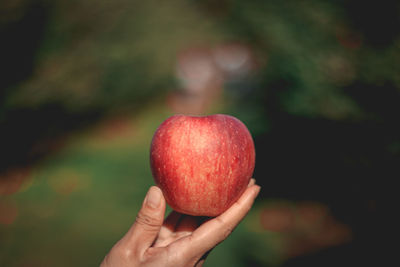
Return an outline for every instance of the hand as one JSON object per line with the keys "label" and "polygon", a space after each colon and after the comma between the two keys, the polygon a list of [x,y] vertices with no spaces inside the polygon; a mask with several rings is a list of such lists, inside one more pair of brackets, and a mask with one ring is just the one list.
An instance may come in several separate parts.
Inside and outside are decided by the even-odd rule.
{"label": "hand", "polygon": [[158,267],[165,266],[202,266],[209,251],[229,236],[233,230],[245,216],[250,209],[254,201],[260,190],[259,186],[255,185],[255,180],[251,179],[247,189],[236,203],[233,204],[227,211],[215,218],[206,220],[204,217],[197,217],[179,214],[173,211],[163,223],[166,203],[161,191],[157,186],[152,186],[149,190],[137,217],[135,222],[123,238],[117,242],[102,262],[101,267],[113,267],[154,266]]}

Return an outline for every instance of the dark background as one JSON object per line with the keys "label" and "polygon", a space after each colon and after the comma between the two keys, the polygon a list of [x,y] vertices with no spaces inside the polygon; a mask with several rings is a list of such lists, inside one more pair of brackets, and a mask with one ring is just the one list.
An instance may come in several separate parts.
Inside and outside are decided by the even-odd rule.
{"label": "dark background", "polygon": [[148,187],[153,184],[148,161],[151,137],[159,124],[173,113],[201,115],[223,112],[238,117],[247,125],[254,138],[257,156],[254,176],[262,187],[261,194],[250,214],[230,238],[212,252],[205,266],[330,266],[387,265],[394,255],[395,204],[398,200],[395,180],[399,178],[400,130],[399,124],[400,106],[400,6],[398,1],[238,1],[234,0],[212,1],[136,1],[4,0],[0,5],[0,266],[97,266],[109,249],[121,236],[133,221]]}

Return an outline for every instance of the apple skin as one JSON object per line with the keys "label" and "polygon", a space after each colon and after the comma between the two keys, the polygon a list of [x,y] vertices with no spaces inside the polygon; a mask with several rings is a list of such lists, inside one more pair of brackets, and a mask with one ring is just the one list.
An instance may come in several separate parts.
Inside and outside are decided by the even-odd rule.
{"label": "apple skin", "polygon": [[175,115],[165,120],[156,131],[152,139],[150,155],[151,170],[156,183],[161,189],[167,202],[171,208],[178,212],[196,216],[218,216],[231,206],[241,195],[245,191],[254,171],[255,161],[255,149],[252,137],[246,126],[238,119],[228,115],[216,114],[208,116],[197,116]]}

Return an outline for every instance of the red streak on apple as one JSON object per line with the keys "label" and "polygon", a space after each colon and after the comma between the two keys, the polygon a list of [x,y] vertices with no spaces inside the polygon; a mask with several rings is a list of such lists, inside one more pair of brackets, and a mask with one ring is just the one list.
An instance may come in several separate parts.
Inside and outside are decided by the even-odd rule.
{"label": "red streak on apple", "polygon": [[150,159],[152,173],[156,183],[162,190],[168,204],[175,210],[182,213],[197,216],[217,216],[226,210],[239,198],[246,188],[253,173],[255,162],[255,150],[253,140],[247,128],[240,120],[228,115],[217,114],[203,117],[179,115],[172,116],[163,122],[156,131],[151,144]]}

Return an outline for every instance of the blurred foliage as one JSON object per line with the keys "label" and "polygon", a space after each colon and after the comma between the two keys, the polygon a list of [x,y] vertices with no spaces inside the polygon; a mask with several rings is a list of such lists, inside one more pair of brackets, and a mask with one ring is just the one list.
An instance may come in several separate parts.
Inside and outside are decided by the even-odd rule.
{"label": "blurred foliage", "polygon": [[[10,44],[4,44],[3,53],[15,53],[8,56],[11,61],[22,60],[13,64],[16,68],[9,71],[12,76],[27,58],[19,56],[21,51],[31,47],[33,41],[40,44],[31,56],[35,68],[30,70],[32,75],[24,84],[14,87],[6,103],[10,105],[31,106],[43,105],[50,102],[58,102],[70,110],[105,109],[120,105],[133,104],[150,97],[171,85],[171,74],[170,69],[174,62],[177,49],[192,42],[213,40],[215,35],[212,23],[206,21],[195,23],[203,19],[194,8],[184,1],[173,1],[163,4],[153,1],[105,1],[20,1],[19,5],[6,12],[20,12],[21,19],[17,21],[7,21],[5,25],[6,29],[17,28],[3,39]],[[36,34],[32,36],[30,42],[19,44],[19,49],[14,48],[15,43],[25,41],[20,37],[27,31],[27,27]]]}
{"label": "blurred foliage", "polygon": [[[254,210],[233,235],[209,256],[206,266],[299,266],[303,262],[290,261],[292,251],[316,252],[340,242],[326,234],[326,239],[314,238],[315,233],[323,237],[323,231],[342,233],[353,232],[343,238],[353,250],[344,245],[330,257],[328,251],[314,266],[325,266],[327,261],[342,266],[373,262],[368,257],[383,259],[376,244],[382,244],[392,228],[378,218],[387,218],[386,205],[395,194],[391,181],[399,177],[400,133],[398,123],[400,92],[400,25],[399,2],[394,0],[372,1],[269,1],[207,0],[135,1],[5,0],[0,2],[0,226],[0,266],[96,266],[111,246],[129,227],[152,180],[148,162],[148,150],[152,135],[159,123],[173,113],[167,98],[181,86],[176,75],[177,59],[183,49],[200,46],[212,49],[223,43],[238,42],[248,47],[255,56],[256,69],[246,77],[225,83],[222,93],[204,113],[229,113],[244,121],[255,138],[257,151],[256,177],[264,190]],[[297,224],[283,233],[268,230],[261,220],[270,205],[275,205],[275,199],[289,199],[295,203],[284,216],[281,209],[273,218],[292,216],[301,222],[299,201],[308,200],[323,202],[331,211],[323,211],[327,224],[316,224],[312,219],[306,224],[315,226],[314,231]],[[332,222],[334,216],[350,226],[350,231],[341,224]]]}

